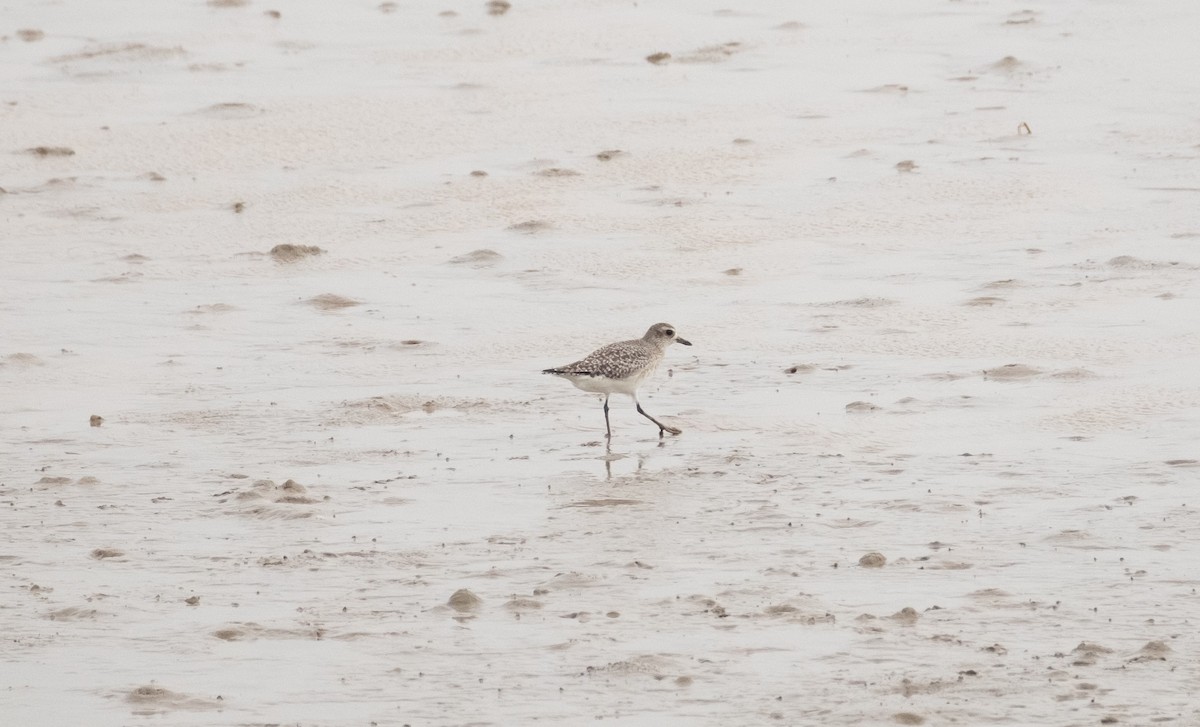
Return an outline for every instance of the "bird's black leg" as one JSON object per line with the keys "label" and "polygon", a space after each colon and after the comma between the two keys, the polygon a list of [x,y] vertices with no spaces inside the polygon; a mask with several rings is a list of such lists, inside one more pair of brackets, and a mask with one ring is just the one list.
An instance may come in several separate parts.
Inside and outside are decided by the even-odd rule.
{"label": "bird's black leg", "polygon": [[680,434],[681,430],[675,427],[667,426],[663,424],[643,410],[639,402],[635,399],[635,403],[638,413],[647,418],[659,427],[660,431],[660,439],[663,435],[664,431],[676,435]]}
{"label": "bird's black leg", "polygon": [[611,429],[609,419],[609,406],[608,402],[609,396],[608,398],[607,394],[603,406],[603,410],[605,415],[606,425],[606,438],[611,439]]}

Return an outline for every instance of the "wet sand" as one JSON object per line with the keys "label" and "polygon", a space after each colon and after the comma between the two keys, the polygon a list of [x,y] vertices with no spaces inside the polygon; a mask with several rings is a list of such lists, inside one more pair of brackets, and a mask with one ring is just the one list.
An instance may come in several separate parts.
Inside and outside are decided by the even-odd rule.
{"label": "wet sand", "polygon": [[[802,8],[790,3],[536,2],[298,7],[226,0],[179,5],[130,0],[109,11],[73,1],[14,5],[0,40],[0,117],[6,130],[0,177],[0,388],[0,572],[3,576],[0,712],[11,724],[170,725],[714,724],[1190,724],[1200,719],[1196,701],[1200,453],[1198,134],[1196,6],[1165,4],[881,2]],[[539,372],[659,322],[671,321],[695,346],[674,348],[642,397],[648,412],[685,432],[662,440],[626,399],[613,398],[611,450],[604,446],[601,402]]]}

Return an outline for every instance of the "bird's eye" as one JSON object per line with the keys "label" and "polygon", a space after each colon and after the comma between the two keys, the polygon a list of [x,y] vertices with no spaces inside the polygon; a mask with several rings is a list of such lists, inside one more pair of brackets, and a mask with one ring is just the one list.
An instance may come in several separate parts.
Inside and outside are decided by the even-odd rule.
{"label": "bird's eye", "polygon": [[675,334],[674,330],[668,329],[664,331],[664,333],[667,337],[671,337],[675,335]]}

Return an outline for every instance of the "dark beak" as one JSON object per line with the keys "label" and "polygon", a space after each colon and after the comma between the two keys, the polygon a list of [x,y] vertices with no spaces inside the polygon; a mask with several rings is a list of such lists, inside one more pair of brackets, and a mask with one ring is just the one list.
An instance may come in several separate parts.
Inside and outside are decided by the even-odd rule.
{"label": "dark beak", "polygon": [[689,341],[680,337],[677,337],[676,340],[679,343],[686,346],[692,346],[692,343]]}

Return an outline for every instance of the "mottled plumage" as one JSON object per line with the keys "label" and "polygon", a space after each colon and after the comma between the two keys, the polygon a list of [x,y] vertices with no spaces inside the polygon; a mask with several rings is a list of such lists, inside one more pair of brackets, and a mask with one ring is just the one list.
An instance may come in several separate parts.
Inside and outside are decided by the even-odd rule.
{"label": "mottled plumage", "polygon": [[637,399],[637,389],[641,382],[656,370],[663,358],[667,347],[675,342],[690,346],[690,342],[677,336],[674,327],[665,323],[658,323],[651,327],[642,338],[608,344],[576,362],[563,366],[544,370],[543,373],[556,375],[568,380],[581,390],[606,395],[604,406],[607,435],[611,437],[608,415],[608,396],[615,392],[633,397],[637,411],[660,427],[660,437],[665,430],[677,435],[682,430],[663,425],[644,411]]}

